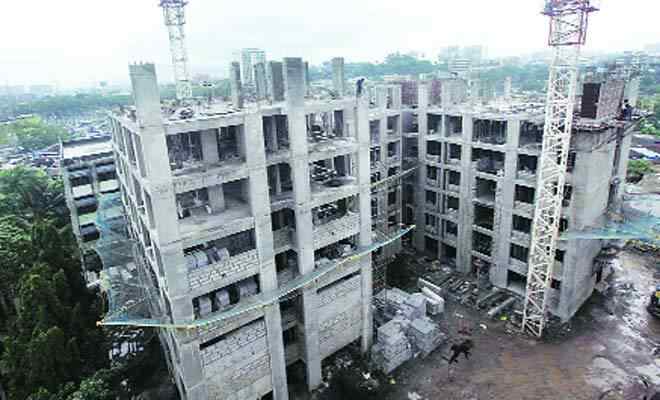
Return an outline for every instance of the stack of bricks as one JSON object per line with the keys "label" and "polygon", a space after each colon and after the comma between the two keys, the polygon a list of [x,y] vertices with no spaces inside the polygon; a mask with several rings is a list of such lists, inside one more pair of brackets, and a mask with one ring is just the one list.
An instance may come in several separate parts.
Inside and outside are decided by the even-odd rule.
{"label": "stack of bricks", "polygon": [[404,331],[405,327],[402,324],[400,320],[392,320],[378,329],[378,339],[372,348],[372,359],[379,368],[387,374],[390,373],[406,361],[410,359],[413,355],[412,346]]}
{"label": "stack of bricks", "polygon": [[410,324],[408,331],[408,336],[417,351],[419,351],[423,357],[427,356],[441,344],[446,340],[446,335],[440,331],[438,325],[426,317],[414,319]]}

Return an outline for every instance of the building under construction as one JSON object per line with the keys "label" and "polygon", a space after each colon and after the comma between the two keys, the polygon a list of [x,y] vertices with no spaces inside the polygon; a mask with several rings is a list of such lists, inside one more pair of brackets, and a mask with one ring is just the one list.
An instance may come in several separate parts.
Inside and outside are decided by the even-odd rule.
{"label": "building under construction", "polygon": [[[185,399],[207,399],[258,398],[272,391],[276,399],[287,398],[286,366],[303,361],[310,389],[321,383],[321,360],[361,337],[363,351],[370,349],[372,337],[372,258],[383,261],[394,254],[400,244],[401,195],[400,191],[402,114],[399,87],[378,87],[375,104],[371,104],[368,95],[346,96],[342,70],[337,73],[334,100],[306,100],[305,64],[298,58],[286,58],[283,63],[270,62],[270,86],[284,88],[283,101],[274,98],[254,104],[213,104],[188,112],[161,106],[154,65],[142,64],[129,67],[136,109],[112,115],[113,140],[122,202],[127,215],[127,227],[153,291],[160,315],[150,317],[162,327],[161,336],[177,386]],[[145,321],[123,321],[127,325],[142,325]],[[234,98],[241,98],[241,91],[235,89]]]}

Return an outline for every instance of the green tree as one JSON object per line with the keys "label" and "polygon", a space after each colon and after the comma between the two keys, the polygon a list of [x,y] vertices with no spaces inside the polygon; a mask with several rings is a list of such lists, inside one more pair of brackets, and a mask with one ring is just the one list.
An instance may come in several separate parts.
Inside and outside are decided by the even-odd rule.
{"label": "green tree", "polygon": [[42,149],[49,146],[57,143],[61,140],[67,140],[72,136],[63,128],[56,125],[45,123],[40,117],[31,117],[29,118],[24,118],[3,126],[0,129],[0,140],[7,142],[13,138],[18,146],[30,151]]}
{"label": "green tree", "polygon": [[62,180],[51,178],[39,169],[20,166],[15,168],[0,172],[0,215],[11,215],[23,218],[28,222],[45,219],[53,219],[58,227],[64,227],[68,222],[69,218],[64,196]]}

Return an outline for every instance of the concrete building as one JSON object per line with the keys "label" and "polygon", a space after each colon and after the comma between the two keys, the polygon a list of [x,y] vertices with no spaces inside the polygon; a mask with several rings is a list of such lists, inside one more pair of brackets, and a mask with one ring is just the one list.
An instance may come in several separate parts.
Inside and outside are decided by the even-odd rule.
{"label": "concrete building", "polygon": [[[402,190],[398,187],[373,189],[372,183],[401,171],[401,89],[391,85],[378,89],[378,103],[371,106],[366,96],[317,101],[306,99],[305,65],[300,58],[285,58],[282,63],[269,62],[268,77],[272,105],[246,103],[240,107],[213,106],[183,120],[163,115],[154,65],[148,64],[131,65],[130,70],[136,112],[112,114],[111,121],[117,170],[130,233],[144,259],[156,293],[162,320],[194,327],[186,330],[161,330],[160,335],[170,368],[183,399],[257,399],[271,392],[275,399],[288,399],[287,366],[302,364],[309,389],[321,384],[321,360],[357,339],[365,352],[372,344],[372,258],[365,255],[335,268],[338,260],[381,241],[391,232],[399,232]],[[197,326],[196,321],[205,320],[278,290],[294,279],[308,276],[309,282],[275,303],[265,303],[237,316]],[[401,245],[397,241],[373,253],[375,264],[388,259]],[[330,272],[315,278],[316,271],[331,266]],[[382,285],[384,268],[377,268],[378,284]],[[338,81],[343,80],[343,70],[338,70]],[[231,87],[240,93],[240,84]]]}
{"label": "concrete building", "polygon": [[[60,166],[64,187],[66,202],[70,212],[73,232],[76,237],[83,259],[83,266],[86,258],[91,256],[95,242],[99,238],[99,233],[95,224],[97,207],[102,196],[117,192],[119,188],[115,170],[112,141],[110,136],[100,136],[63,142],[60,148]],[[86,278],[90,281],[97,278],[86,272]]]}
{"label": "concrete building", "polygon": [[243,79],[241,84],[248,86],[252,86],[256,85],[255,66],[258,64],[266,64],[266,55],[265,51],[257,48],[245,48],[240,51],[240,60],[241,74]]}
{"label": "concrete building", "polygon": [[[501,108],[463,105],[444,107],[427,102],[429,85],[421,84],[419,88],[418,110],[410,116],[404,113],[404,155],[413,163],[417,154],[418,172],[416,178],[408,180],[404,190],[404,223],[416,223],[415,247],[461,272],[468,274],[485,273],[494,285],[523,295],[525,290],[531,227],[534,209],[538,159],[542,144],[544,116],[542,105],[507,105]],[[609,106],[615,102],[607,92],[608,104],[599,109],[598,119],[579,118],[575,124],[569,157],[561,231],[576,230],[598,225],[612,206],[616,205],[621,195],[620,185],[625,179],[633,123],[616,121],[618,108]],[[565,320],[571,318],[604,277],[594,260],[608,243],[600,240],[559,241],[552,287],[551,312]],[[618,84],[610,84],[619,95],[617,105],[621,103],[622,87]]]}

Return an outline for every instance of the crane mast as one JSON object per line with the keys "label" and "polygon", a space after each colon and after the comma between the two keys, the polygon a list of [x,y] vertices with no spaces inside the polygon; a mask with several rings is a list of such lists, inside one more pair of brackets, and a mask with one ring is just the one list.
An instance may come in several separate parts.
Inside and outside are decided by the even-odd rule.
{"label": "crane mast", "polygon": [[176,97],[179,102],[185,102],[192,98],[192,87],[189,74],[187,52],[185,42],[184,24],[186,23],[185,18],[185,7],[188,3],[184,0],[160,0],[160,6],[163,10],[165,24],[168,29],[170,48],[174,71],[174,75],[176,86]]}
{"label": "crane mast", "polygon": [[573,120],[573,113],[577,85],[578,63],[581,45],[585,45],[589,14],[598,9],[593,6],[594,0],[547,0],[543,13],[550,18],[549,46],[553,48],[554,55],[550,66],[546,101],[544,133],[537,180],[535,204],[523,315],[522,330],[538,337],[542,335],[546,319],[550,284],[553,274],[556,246],[560,221],[566,168]]}

